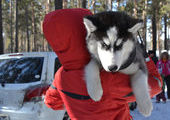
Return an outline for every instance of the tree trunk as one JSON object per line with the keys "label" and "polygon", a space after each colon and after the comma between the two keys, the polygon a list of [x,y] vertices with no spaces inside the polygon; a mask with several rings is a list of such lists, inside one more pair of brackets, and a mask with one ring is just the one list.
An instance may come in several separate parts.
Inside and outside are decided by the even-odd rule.
{"label": "tree trunk", "polygon": [[161,31],[160,33],[161,30],[160,25],[161,25],[160,21],[162,20],[158,20],[157,23],[157,30],[158,40],[157,38],[158,42],[157,40],[158,46],[159,47],[157,47],[159,52],[159,56],[160,56],[162,48],[161,39]]}
{"label": "tree trunk", "polygon": [[164,49],[166,50],[170,50],[168,48],[167,35],[167,15],[165,15],[164,18],[164,33],[165,31],[164,36]]}
{"label": "tree trunk", "polygon": [[0,54],[3,54],[4,53],[4,49],[3,38],[3,32],[2,19],[2,1],[0,1]]}
{"label": "tree trunk", "polygon": [[55,0],[55,10],[60,9],[64,8],[63,7],[63,0]]}
{"label": "tree trunk", "polygon": [[133,0],[134,4],[134,10],[133,8],[134,12],[134,17],[137,18],[137,0]]}
{"label": "tree trunk", "polygon": [[16,17],[15,30],[15,52],[19,52],[18,49],[18,0],[16,0],[16,13],[15,17]]}
{"label": "tree trunk", "polygon": [[111,12],[112,8],[112,3],[113,1],[112,0],[108,0],[108,8]]}
{"label": "tree trunk", "polygon": [[117,2],[117,12],[119,10],[120,6],[120,0],[116,0]]}
{"label": "tree trunk", "polygon": [[79,0],[77,0],[77,8],[81,8],[81,1]]}
{"label": "tree trunk", "polygon": [[67,7],[68,1],[67,0],[63,0],[63,8],[66,9]]}
{"label": "tree trunk", "polygon": [[33,2],[35,1],[31,2],[32,10],[32,32],[33,36],[32,41],[32,47],[33,45],[32,50],[33,51],[35,51],[36,47],[35,33],[35,21],[34,8],[34,3]]}
{"label": "tree trunk", "polygon": [[153,51],[156,51],[157,43],[157,33],[156,20],[156,13],[157,12],[153,11],[152,22],[152,35],[153,39],[152,37],[153,42],[152,40],[153,44]]}
{"label": "tree trunk", "polygon": [[107,11],[108,9],[108,0],[105,0],[105,1],[103,5],[104,10]]}
{"label": "tree trunk", "polygon": [[147,33],[147,18],[146,14],[147,6],[147,0],[145,0],[144,3],[144,9],[142,13],[142,18],[144,23],[143,32],[143,39],[146,49],[147,47],[146,48],[147,45],[147,41],[146,43],[147,39],[146,41]]}
{"label": "tree trunk", "polygon": [[92,6],[93,8],[92,11],[94,15],[96,12],[96,0],[92,0]]}
{"label": "tree trunk", "polygon": [[52,11],[52,6],[51,2],[52,4],[51,0],[48,0],[49,6],[48,4],[49,8],[49,11]]}
{"label": "tree trunk", "polygon": [[11,47],[10,50],[12,54],[14,48],[13,35],[13,20],[12,22],[13,18],[13,13],[12,4],[13,6],[12,0],[10,2],[10,14],[11,12],[10,17],[10,35]]}
{"label": "tree trunk", "polygon": [[25,13],[26,17],[25,18],[26,22],[26,26],[27,40],[27,51],[30,52],[30,41],[29,34],[29,30],[28,17],[28,6],[26,4],[25,9]]}
{"label": "tree trunk", "polygon": [[35,18],[35,12],[33,13],[34,25],[34,50],[37,51],[38,49],[38,40],[40,39],[37,39],[37,26]]}
{"label": "tree trunk", "polygon": [[73,8],[75,7],[75,3],[74,0],[70,0],[71,4],[70,2],[71,8]]}
{"label": "tree trunk", "polygon": [[46,0],[45,6],[45,10],[46,14],[48,14],[50,10],[49,11],[50,5],[49,0]]}
{"label": "tree trunk", "polygon": [[25,44],[26,46],[25,42],[24,38],[25,40],[24,35],[24,31],[20,31],[21,34],[19,34],[19,40],[21,40],[19,43],[19,51],[26,51],[26,49],[25,46],[26,48]]}
{"label": "tree trunk", "polygon": [[37,45],[37,40],[38,42],[37,35],[37,29],[36,20],[35,16],[36,18],[34,9],[35,5],[34,7],[34,2],[30,3],[32,4],[32,24],[33,38],[33,45],[34,43],[33,47],[34,46],[33,50],[36,51],[38,50]]}
{"label": "tree trunk", "polygon": [[87,1],[86,0],[82,0],[82,8],[86,8]]}

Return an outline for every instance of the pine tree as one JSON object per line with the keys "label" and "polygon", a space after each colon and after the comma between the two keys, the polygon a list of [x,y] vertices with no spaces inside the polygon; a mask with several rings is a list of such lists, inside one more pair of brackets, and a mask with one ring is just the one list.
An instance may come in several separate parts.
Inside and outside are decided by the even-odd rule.
{"label": "pine tree", "polygon": [[3,54],[4,52],[3,38],[3,30],[2,27],[3,29],[2,24],[2,1],[0,1],[0,54]]}
{"label": "pine tree", "polygon": [[55,0],[55,10],[60,9],[64,8],[63,7],[63,0]]}
{"label": "pine tree", "polygon": [[18,49],[18,1],[20,0],[16,0],[16,9],[15,14],[16,12],[15,17],[16,18],[15,21],[16,19],[15,24],[15,52],[19,52]]}
{"label": "pine tree", "polygon": [[86,8],[87,1],[86,0],[82,0],[82,8]]}

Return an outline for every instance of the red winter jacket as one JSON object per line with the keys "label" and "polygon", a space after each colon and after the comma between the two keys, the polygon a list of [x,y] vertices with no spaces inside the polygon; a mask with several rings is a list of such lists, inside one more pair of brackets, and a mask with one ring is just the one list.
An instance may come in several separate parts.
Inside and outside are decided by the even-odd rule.
{"label": "red winter jacket", "polygon": [[[131,118],[129,110],[128,103],[129,102],[135,101],[130,84],[130,76],[118,72],[116,73],[110,73],[103,70],[100,73],[103,91],[104,91],[102,98],[99,102],[95,102],[89,98],[87,91],[86,85],[84,79],[84,66],[89,62],[90,58],[89,54],[86,48],[85,40],[86,32],[85,28],[83,24],[83,17],[92,14],[89,10],[78,8],[80,9],[64,9],[55,11],[50,13],[46,15],[44,20],[43,27],[44,34],[47,40],[55,52],[58,56],[62,66],[57,72],[54,80],[51,86],[46,93],[45,104],[50,108],[57,110],[66,108],[71,119],[72,120],[130,120]],[[151,97],[157,94],[161,91],[162,81],[160,75],[159,75],[153,62],[150,60],[147,65],[149,72],[149,81]]]}

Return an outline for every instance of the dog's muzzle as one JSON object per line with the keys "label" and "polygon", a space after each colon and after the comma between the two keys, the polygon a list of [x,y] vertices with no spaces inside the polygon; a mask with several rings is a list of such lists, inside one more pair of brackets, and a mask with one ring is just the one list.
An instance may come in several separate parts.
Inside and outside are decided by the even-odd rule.
{"label": "dog's muzzle", "polygon": [[112,65],[114,66],[109,66],[108,69],[112,72],[116,72],[118,68],[118,66],[116,65]]}

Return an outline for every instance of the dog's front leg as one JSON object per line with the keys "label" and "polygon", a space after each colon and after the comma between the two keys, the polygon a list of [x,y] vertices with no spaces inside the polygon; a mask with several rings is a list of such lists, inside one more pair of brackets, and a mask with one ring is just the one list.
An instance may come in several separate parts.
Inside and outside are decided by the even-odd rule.
{"label": "dog's front leg", "polygon": [[148,83],[148,79],[147,74],[142,71],[143,70],[138,70],[135,74],[131,76],[131,82],[134,94],[136,98],[137,106],[139,110],[143,115],[147,117],[148,116],[151,114],[152,108],[153,110],[152,104],[149,93]]}
{"label": "dog's front leg", "polygon": [[101,98],[103,94],[103,91],[100,78],[100,70],[98,65],[92,58],[91,61],[86,65],[85,70],[85,79],[87,87],[87,90],[90,97],[95,101],[99,101]]}

